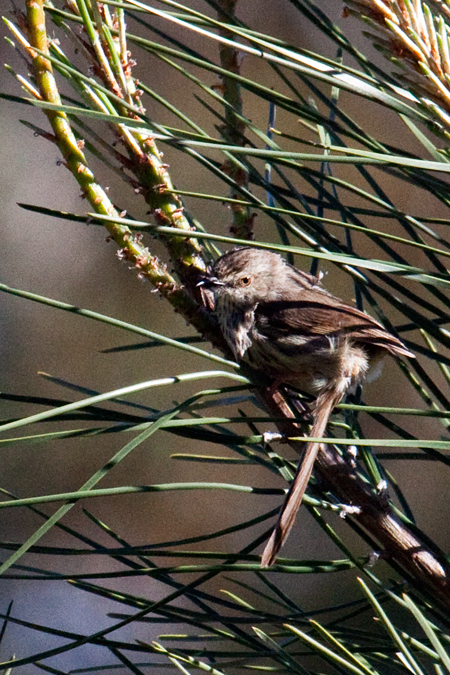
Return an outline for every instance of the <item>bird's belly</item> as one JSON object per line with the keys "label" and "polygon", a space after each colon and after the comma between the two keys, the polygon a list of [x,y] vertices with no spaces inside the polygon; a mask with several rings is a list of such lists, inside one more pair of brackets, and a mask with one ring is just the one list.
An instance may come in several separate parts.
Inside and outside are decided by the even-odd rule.
{"label": "bird's belly", "polygon": [[265,372],[276,379],[315,396],[332,387],[340,391],[342,397],[350,389],[362,382],[369,367],[369,363],[367,355],[363,349],[347,340],[339,342],[320,337],[314,345],[310,339],[303,344],[283,344],[278,340],[276,344],[267,339],[252,340],[244,358],[250,365]]}

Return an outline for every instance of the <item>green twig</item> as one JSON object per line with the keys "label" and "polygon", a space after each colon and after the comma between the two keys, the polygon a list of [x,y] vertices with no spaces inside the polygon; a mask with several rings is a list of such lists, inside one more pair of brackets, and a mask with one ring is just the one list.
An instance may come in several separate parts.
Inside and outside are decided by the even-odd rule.
{"label": "green twig", "polygon": [[[223,95],[224,100],[230,105],[225,105],[225,123],[221,130],[224,138],[228,144],[236,146],[244,146],[246,125],[242,117],[243,107],[240,84],[238,80],[223,74],[221,76]],[[253,226],[254,216],[247,205],[231,202],[230,206],[233,218],[231,232],[240,238],[250,240],[254,239]],[[240,54],[237,48],[227,42],[219,42],[220,63],[223,71],[240,75]],[[248,170],[244,163],[235,157],[229,156],[221,168],[240,187],[248,188]],[[237,0],[218,0],[218,17],[220,22],[228,21],[233,22]],[[233,34],[222,22],[219,28],[220,35],[229,40],[233,39]],[[233,200],[241,196],[237,188],[232,187],[230,195]]]}
{"label": "green twig", "polygon": [[[119,255],[133,263],[143,278],[147,278],[169,301],[176,310],[180,313],[201,332],[214,340],[215,332],[209,319],[192,298],[178,284],[166,268],[142,243],[140,235],[133,234],[129,228],[121,223],[121,214],[117,211],[90,168],[81,146],[77,141],[72,131],[67,115],[59,110],[46,109],[46,115],[52,127],[56,142],[63,156],[67,166],[81,187],[83,196],[88,200],[93,210],[98,214],[113,218],[104,225],[111,236],[121,249]],[[51,63],[43,54],[48,54],[48,44],[43,0],[26,0],[29,42],[16,30],[16,34],[32,60],[36,82],[43,100],[56,106],[62,106]],[[160,182],[165,178],[165,186],[173,188],[166,170],[157,164],[162,161],[153,141],[148,134],[136,132],[136,136],[141,144],[146,147],[145,151],[140,148],[138,154],[146,168],[141,170],[146,171]],[[148,191],[155,195],[155,204],[159,204],[162,212],[166,209],[172,214],[178,206],[177,198],[170,193],[158,192],[148,185]],[[190,240],[181,236],[175,239],[170,237],[172,255],[180,256]],[[194,264],[193,255],[183,257],[184,266],[189,267]],[[198,244],[190,245],[190,250],[199,251]],[[196,261],[201,269],[205,267],[198,256]],[[156,161],[152,164],[149,159],[151,154]],[[180,227],[179,217],[174,220]],[[39,52],[34,51],[33,47],[37,48]]]}

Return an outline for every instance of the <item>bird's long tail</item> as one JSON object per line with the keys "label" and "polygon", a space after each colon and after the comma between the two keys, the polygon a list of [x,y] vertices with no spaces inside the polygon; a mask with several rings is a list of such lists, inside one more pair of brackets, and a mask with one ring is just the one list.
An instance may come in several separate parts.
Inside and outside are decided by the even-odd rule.
{"label": "bird's long tail", "polygon": [[[296,474],[280,511],[277,522],[262,554],[261,567],[269,567],[274,563],[279,551],[287,538],[293,525],[311,474],[321,444],[317,442],[309,442],[306,446],[303,456],[299,463]],[[318,397],[314,413],[314,420],[310,435],[314,438],[320,438],[324,436],[329,418],[333,409],[342,398],[335,390],[331,390]]]}

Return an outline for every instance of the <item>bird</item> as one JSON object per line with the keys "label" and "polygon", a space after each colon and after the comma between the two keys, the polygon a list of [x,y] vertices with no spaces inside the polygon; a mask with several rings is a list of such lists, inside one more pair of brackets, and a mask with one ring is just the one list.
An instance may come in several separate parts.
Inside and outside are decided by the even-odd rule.
{"label": "bird", "polygon": [[[387,331],[382,324],[364,312],[329,293],[318,278],[289,264],[277,252],[245,246],[228,251],[216,260],[210,270],[199,283],[212,295],[212,308],[226,342],[238,363],[244,363],[272,378],[276,388],[282,384],[301,390],[314,398],[310,437],[323,438],[332,411],[348,392],[353,390],[367,378],[386,354],[414,358],[414,354],[396,337]],[[275,526],[262,554],[261,567],[268,567],[273,564],[293,525],[311,474],[320,446],[319,442],[312,441],[307,443],[295,476],[281,508]]]}

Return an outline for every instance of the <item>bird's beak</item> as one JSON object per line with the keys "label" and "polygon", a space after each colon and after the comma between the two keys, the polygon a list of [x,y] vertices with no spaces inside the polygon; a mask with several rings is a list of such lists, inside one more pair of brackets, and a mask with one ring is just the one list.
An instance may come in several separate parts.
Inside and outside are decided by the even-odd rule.
{"label": "bird's beak", "polygon": [[206,275],[195,285],[198,287],[208,288],[211,289],[216,286],[224,286],[225,284],[216,277],[212,275]]}
{"label": "bird's beak", "polygon": [[217,277],[211,274],[205,273],[195,285],[199,288],[199,292],[202,299],[203,305],[209,309],[210,311],[214,311],[215,307],[215,292],[218,287],[226,285],[217,278]]}

